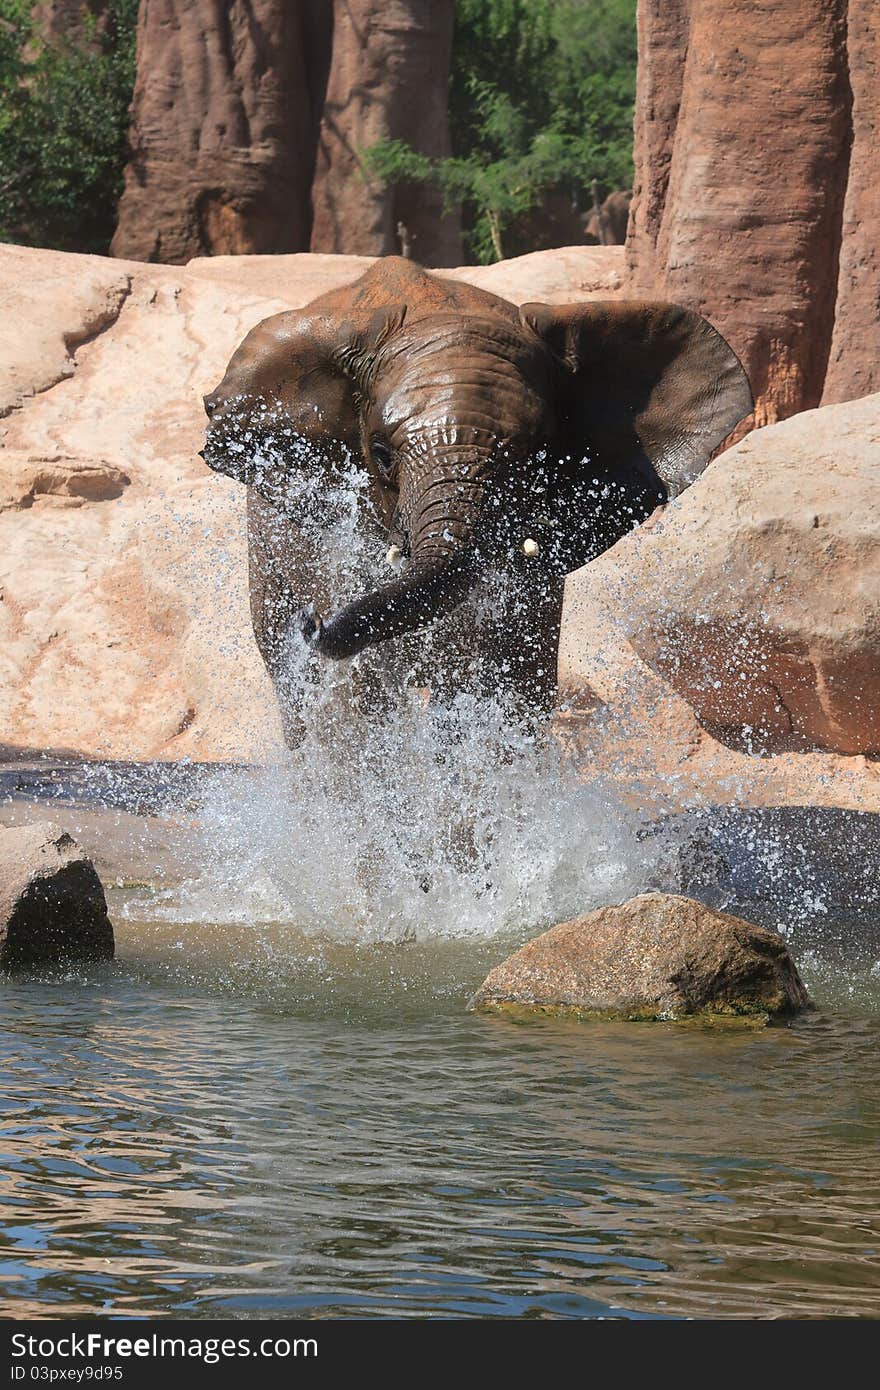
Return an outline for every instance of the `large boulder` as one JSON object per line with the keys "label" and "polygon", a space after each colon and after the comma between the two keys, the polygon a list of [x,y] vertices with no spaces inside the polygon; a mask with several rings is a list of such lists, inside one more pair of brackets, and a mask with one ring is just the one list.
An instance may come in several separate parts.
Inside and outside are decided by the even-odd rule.
{"label": "large boulder", "polygon": [[613,784],[615,796],[623,798],[641,816],[664,816],[682,809],[727,805],[742,807],[836,807],[862,813],[880,813],[880,761],[862,756],[801,749],[764,754],[722,741],[707,730],[689,703],[638,656],[626,634],[614,586],[587,567],[567,577],[558,665],[561,708],[554,721],[557,734],[584,778]]}
{"label": "large boulder", "polygon": [[876,756],[880,745],[880,394],[856,402],[823,408],[753,434],[713,462],[699,482],[647,525],[571,578],[569,596],[573,622],[580,591],[598,592],[640,658],[693,707],[704,726],[724,741],[753,752],[816,749]]}
{"label": "large boulder", "polygon": [[473,1009],[491,1012],[573,1013],[579,1016],[626,1020],[681,1019],[692,1015],[745,1017],[763,1021],[809,1008],[810,1000],[781,937],[739,918],[716,912],[689,898],[654,891],[551,928],[490,972],[470,1003]]}
{"label": "large boulder", "polygon": [[880,389],[880,261],[876,253],[879,205],[873,169],[880,92],[876,76],[879,22],[874,0],[758,0],[746,10],[725,0],[639,0],[639,63],[635,123],[635,184],[628,248],[633,290],[700,309],[724,334],[744,361],[756,395],[756,424],[768,424],[820,403],[827,367],[829,400],[841,400]]}
{"label": "large boulder", "polygon": [[0,970],[7,971],[58,964],[111,959],[114,953],[114,940],[103,888],[91,860],[79,849],[72,837],[58,826],[49,822],[0,830]]}

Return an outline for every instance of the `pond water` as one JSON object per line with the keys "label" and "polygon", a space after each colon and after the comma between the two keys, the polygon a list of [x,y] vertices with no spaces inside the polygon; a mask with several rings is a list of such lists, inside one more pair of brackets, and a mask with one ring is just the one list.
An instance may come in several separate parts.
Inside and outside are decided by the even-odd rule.
{"label": "pond water", "polygon": [[[697,819],[702,880],[689,888],[783,928],[820,1009],[789,1027],[752,1031],[659,1024],[598,1026],[548,1020],[528,1026],[466,1013],[466,1001],[490,966],[556,914],[635,891],[686,860],[695,824],[646,833],[594,789],[554,806],[555,839],[539,798],[514,834],[511,807],[464,856],[435,852],[426,868],[407,839],[384,864],[373,851],[378,812],[360,839],[350,818],[342,841],[333,841],[313,788],[304,801],[280,773],[179,770],[170,787],[168,770],[41,768],[7,773],[4,819],[61,818],[98,856],[109,890],[118,951],[116,962],[55,978],[2,980],[1,1294],[6,1315],[587,1317],[874,1315],[880,1313],[880,945],[871,818],[785,813]],[[478,846],[502,845],[504,858],[487,859]],[[503,760],[490,799],[502,803]],[[354,838],[361,847],[353,869],[345,857]]]}
{"label": "pond water", "polygon": [[[706,807],[651,823],[589,768],[572,766],[554,739],[524,730],[469,667],[453,698],[426,700],[425,680],[445,657],[431,650],[435,629],[317,668],[294,626],[287,639],[284,684],[305,730],[298,750],[254,769],[25,763],[0,771],[0,816],[10,822],[53,816],[94,856],[108,891],[118,950],[113,964],[59,978],[1,980],[0,1298],[15,1315],[316,1316],[866,1315],[880,1313],[880,899],[877,819],[808,811],[720,813]],[[468,1014],[465,1004],[490,967],[544,926],[652,885],[678,887],[776,926],[787,934],[821,1010],[789,1027],[756,1032],[661,1025],[590,1026],[548,1021],[528,1026]],[[361,522],[365,477],[354,465],[334,475],[281,468],[297,524],[314,527],[327,592],[344,600],[378,583],[385,560]],[[492,612],[492,580],[473,597],[474,621]],[[368,701],[350,704],[360,678]]]}

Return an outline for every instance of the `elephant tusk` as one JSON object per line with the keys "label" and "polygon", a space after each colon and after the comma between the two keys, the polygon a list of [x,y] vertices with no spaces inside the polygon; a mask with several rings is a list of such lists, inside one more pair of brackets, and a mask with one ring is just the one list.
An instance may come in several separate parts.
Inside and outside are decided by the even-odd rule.
{"label": "elephant tusk", "polygon": [[538,555],[540,548],[536,540],[532,538],[526,538],[522,545],[523,552],[527,557],[532,558]]}
{"label": "elephant tusk", "polygon": [[396,545],[392,544],[389,548],[386,554],[386,560],[389,566],[396,570],[398,567],[402,558],[402,550]]}

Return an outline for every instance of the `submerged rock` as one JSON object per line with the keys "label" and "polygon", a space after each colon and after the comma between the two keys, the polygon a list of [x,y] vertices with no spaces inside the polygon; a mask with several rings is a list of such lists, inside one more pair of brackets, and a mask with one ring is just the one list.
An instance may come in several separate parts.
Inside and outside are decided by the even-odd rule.
{"label": "submerged rock", "polygon": [[482,1011],[572,1013],[577,1015],[622,1020],[678,1019],[689,1016],[742,1016],[765,1021],[811,1007],[810,999],[783,941],[773,933],[737,917],[716,912],[689,898],[655,892],[641,894],[623,904],[608,906],[556,926],[528,943],[490,973],[468,1006]]}
{"label": "submerged rock", "polygon": [[114,953],[114,940],[103,888],[92,862],[65,831],[53,823],[45,822],[33,825],[0,830],[0,967],[3,971],[78,961],[111,959]]}

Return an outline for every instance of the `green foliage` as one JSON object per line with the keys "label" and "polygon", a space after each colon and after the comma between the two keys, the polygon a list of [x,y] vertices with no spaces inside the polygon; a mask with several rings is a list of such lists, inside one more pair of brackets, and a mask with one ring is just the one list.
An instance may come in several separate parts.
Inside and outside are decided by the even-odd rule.
{"label": "green foliage", "polygon": [[0,239],[70,250],[106,252],[113,232],[125,158],[129,105],[134,83],[137,0],[106,0],[98,20],[84,4],[82,15],[63,39],[44,41],[34,27],[30,0],[0,0]]}
{"label": "green foliage", "polygon": [[429,161],[401,141],[385,142],[366,152],[367,171],[390,182],[428,182],[440,186],[450,207],[460,202],[465,206],[470,251],[483,263],[503,256],[506,231],[514,240],[527,215],[549,191],[563,194],[575,207],[588,208],[590,184],[596,179],[602,193],[632,184],[632,125],[637,51],[634,0],[457,0],[450,98],[451,159]]}

